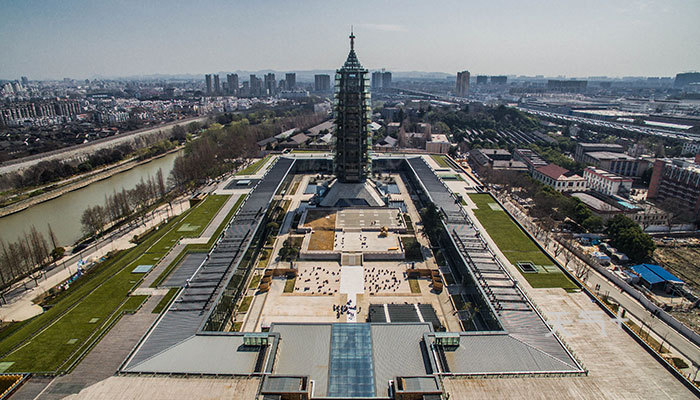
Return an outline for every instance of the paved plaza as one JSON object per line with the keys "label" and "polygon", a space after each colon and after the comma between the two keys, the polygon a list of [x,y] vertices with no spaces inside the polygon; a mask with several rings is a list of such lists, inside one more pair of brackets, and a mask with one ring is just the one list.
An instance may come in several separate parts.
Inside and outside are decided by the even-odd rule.
{"label": "paved plaza", "polygon": [[349,252],[398,252],[400,248],[398,236],[390,232],[385,236],[382,237],[379,232],[373,231],[367,231],[363,232],[335,232],[334,251]]}
{"label": "paved plaza", "polygon": [[370,228],[375,229],[383,227],[390,229],[398,229],[404,227],[403,222],[399,216],[400,212],[398,209],[345,209],[337,211],[337,216],[336,225],[338,229],[348,228],[351,229],[366,229]]}

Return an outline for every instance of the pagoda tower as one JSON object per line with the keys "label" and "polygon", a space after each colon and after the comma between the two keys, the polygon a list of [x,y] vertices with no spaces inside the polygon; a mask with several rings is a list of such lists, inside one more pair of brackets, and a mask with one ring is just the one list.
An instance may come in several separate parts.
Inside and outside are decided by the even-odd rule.
{"label": "pagoda tower", "polygon": [[354,35],[351,30],[350,41],[350,51],[344,65],[336,71],[335,80],[335,102],[334,106],[336,131],[336,149],[334,161],[334,169],[339,182],[346,183],[363,183],[370,174],[371,164],[369,153],[371,146],[371,138],[369,134],[369,128],[371,112],[371,105],[369,89],[370,85],[369,81],[368,70],[363,68],[358,59],[354,50]]}

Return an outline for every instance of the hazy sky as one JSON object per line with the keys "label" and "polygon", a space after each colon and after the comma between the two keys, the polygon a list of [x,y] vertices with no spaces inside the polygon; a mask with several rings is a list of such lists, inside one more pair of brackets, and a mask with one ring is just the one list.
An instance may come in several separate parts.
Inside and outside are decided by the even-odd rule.
{"label": "hazy sky", "polygon": [[677,72],[700,70],[700,0],[570,0],[410,1],[357,0],[293,1],[206,1],[0,0],[0,79],[18,79],[22,74],[34,79],[152,74],[173,74],[265,69],[288,70],[335,69],[341,65],[347,55],[350,24],[355,26],[357,54],[364,66],[371,69],[384,67],[394,71],[436,71],[453,73],[466,68],[474,74],[561,75],[580,77],[600,75],[617,76],[674,76]]}

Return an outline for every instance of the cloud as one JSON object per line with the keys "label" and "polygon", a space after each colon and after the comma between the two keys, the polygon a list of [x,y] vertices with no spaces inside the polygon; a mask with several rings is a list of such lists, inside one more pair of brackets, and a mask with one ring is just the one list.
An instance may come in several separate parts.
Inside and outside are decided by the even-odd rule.
{"label": "cloud", "polygon": [[390,32],[405,32],[408,30],[405,26],[396,24],[378,24],[364,23],[357,26],[371,30]]}

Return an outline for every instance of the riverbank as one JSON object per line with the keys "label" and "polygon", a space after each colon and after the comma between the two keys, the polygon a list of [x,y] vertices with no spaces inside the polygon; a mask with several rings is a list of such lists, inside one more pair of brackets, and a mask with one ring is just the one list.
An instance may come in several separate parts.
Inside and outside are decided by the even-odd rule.
{"label": "riverbank", "polygon": [[211,116],[199,116],[173,121],[163,124],[121,133],[116,135],[73,146],[68,147],[9,161],[0,164],[0,174],[4,174],[9,173],[27,168],[42,161],[49,161],[54,160],[65,161],[91,154],[103,148],[107,148],[114,147],[125,142],[132,142],[140,137],[163,131],[170,130],[176,125],[185,126],[193,122],[201,122],[207,120]]}
{"label": "riverbank", "polygon": [[[139,160],[132,158],[128,160],[124,160],[110,166],[105,167],[97,171],[92,171],[76,176],[67,179],[58,183],[47,185],[54,187],[49,191],[38,195],[23,199],[0,208],[0,218],[25,210],[36,205],[59,197],[65,194],[82,188],[94,183],[108,178],[136,167],[158,159],[179,151],[183,149],[184,144],[164,153],[143,160]],[[40,187],[35,190],[41,190]]]}

